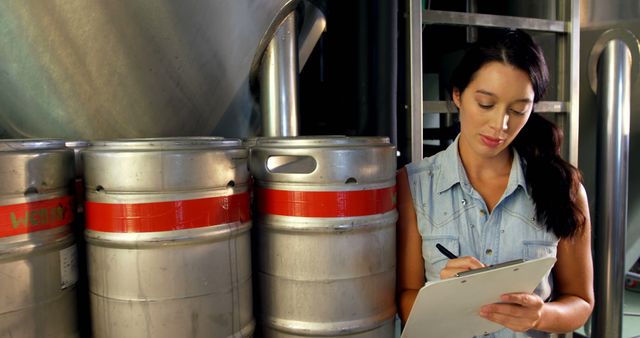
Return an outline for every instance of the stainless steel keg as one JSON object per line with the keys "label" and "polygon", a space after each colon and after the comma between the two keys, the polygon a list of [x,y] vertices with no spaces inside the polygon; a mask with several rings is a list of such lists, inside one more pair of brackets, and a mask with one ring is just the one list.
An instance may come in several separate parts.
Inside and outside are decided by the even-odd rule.
{"label": "stainless steel keg", "polygon": [[257,270],[260,301],[260,327],[265,337],[329,336],[334,337],[393,337],[395,308],[395,224],[397,217],[395,206],[395,149],[386,138],[352,138],[335,137],[259,138],[251,152],[250,167],[255,182],[254,193],[257,213],[256,234],[258,255]]}
{"label": "stainless steel keg", "polygon": [[75,247],[70,224],[73,220],[74,210],[70,192],[73,179],[73,152],[65,147],[63,141],[51,140],[0,140],[0,338],[78,337],[76,315],[76,294],[75,285],[77,278]]}
{"label": "stainless steel keg", "polygon": [[86,191],[86,215],[89,283],[94,337],[132,338],[151,337],[251,337],[254,329],[252,302],[250,247],[250,217],[249,213],[247,155],[239,140],[194,137],[190,138],[141,139],[94,142],[83,154]]}

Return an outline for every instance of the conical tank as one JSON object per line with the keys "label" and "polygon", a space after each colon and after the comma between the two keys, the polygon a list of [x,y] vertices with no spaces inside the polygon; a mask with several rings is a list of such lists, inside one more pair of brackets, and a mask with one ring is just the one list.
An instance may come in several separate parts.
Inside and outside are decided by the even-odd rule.
{"label": "conical tank", "polygon": [[70,139],[103,139],[123,137],[144,137],[213,135],[242,137],[249,134],[251,115],[255,104],[249,89],[250,70],[270,31],[299,2],[288,0],[203,0],[165,1],[124,0],[88,2],[79,0],[60,0],[29,2],[10,0],[0,3],[0,87],[0,137],[62,137]]}

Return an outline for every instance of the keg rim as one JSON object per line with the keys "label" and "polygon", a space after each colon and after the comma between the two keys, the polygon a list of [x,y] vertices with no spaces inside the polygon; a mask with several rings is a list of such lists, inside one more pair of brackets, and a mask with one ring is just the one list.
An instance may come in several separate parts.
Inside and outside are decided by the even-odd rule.
{"label": "keg rim", "polygon": [[65,141],[65,146],[72,149],[77,150],[88,147],[91,145],[91,142],[86,140],[74,140],[72,141]]}
{"label": "keg rim", "polygon": [[256,140],[255,147],[303,147],[307,146],[312,147],[352,146],[391,146],[390,141],[388,137],[382,136],[357,136],[331,135],[324,135],[322,136],[306,136],[284,137],[269,137],[259,138]]}
{"label": "keg rim", "polygon": [[92,141],[87,149],[88,151],[95,150],[116,150],[120,149],[125,150],[165,150],[188,149],[219,148],[240,147],[242,144],[240,139],[219,137],[215,136],[192,136],[190,137],[169,137],[147,138],[128,138],[109,140],[104,140]]}
{"label": "keg rim", "polygon": [[64,140],[60,139],[2,139],[0,142],[0,152],[4,151],[5,152],[23,151],[36,150],[43,150],[64,149],[65,145]]}

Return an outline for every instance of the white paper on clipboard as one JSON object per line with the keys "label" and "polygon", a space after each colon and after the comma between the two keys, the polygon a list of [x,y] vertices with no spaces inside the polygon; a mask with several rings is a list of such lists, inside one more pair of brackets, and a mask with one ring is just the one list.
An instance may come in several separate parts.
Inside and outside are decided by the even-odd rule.
{"label": "white paper on clipboard", "polygon": [[499,324],[489,321],[479,316],[480,307],[487,304],[499,302],[501,294],[518,292],[531,293],[550,270],[556,261],[555,257],[545,257],[465,276],[430,282],[420,289],[401,336],[403,338],[427,338],[431,337],[468,338],[494,332],[504,328]]}

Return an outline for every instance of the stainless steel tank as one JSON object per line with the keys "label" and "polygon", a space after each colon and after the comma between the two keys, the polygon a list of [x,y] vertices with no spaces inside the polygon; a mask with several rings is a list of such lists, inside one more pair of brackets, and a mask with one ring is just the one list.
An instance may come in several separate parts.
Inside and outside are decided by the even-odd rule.
{"label": "stainless steel tank", "polygon": [[49,140],[0,140],[0,338],[10,338],[78,337],[76,314],[76,292],[75,285],[77,278],[75,246],[70,225],[74,212],[71,194],[71,184],[73,180],[73,152],[65,147],[63,141]]}
{"label": "stainless steel tank", "polygon": [[29,137],[62,137],[70,139],[104,139],[122,137],[144,137],[210,135],[244,137],[251,133],[251,116],[255,108],[249,84],[251,70],[282,19],[300,1],[292,0],[202,0],[167,1],[125,0],[89,2],[78,0],[25,1],[9,0],[0,2],[0,45],[11,48],[0,48],[0,136]]}
{"label": "stainless steel tank", "polygon": [[254,329],[251,277],[250,246],[250,217],[249,212],[247,152],[238,139],[184,138],[122,140],[93,143],[83,154],[87,195],[86,212],[89,283],[94,337],[132,338],[151,337],[251,337]]}
{"label": "stainless steel tank", "polygon": [[259,289],[259,324],[264,337],[291,337],[314,336],[349,337],[393,337],[395,308],[395,224],[397,217],[395,206],[395,149],[385,138],[300,137],[296,138],[259,138],[251,149],[250,169],[254,179],[254,201],[256,210],[257,274]]}

